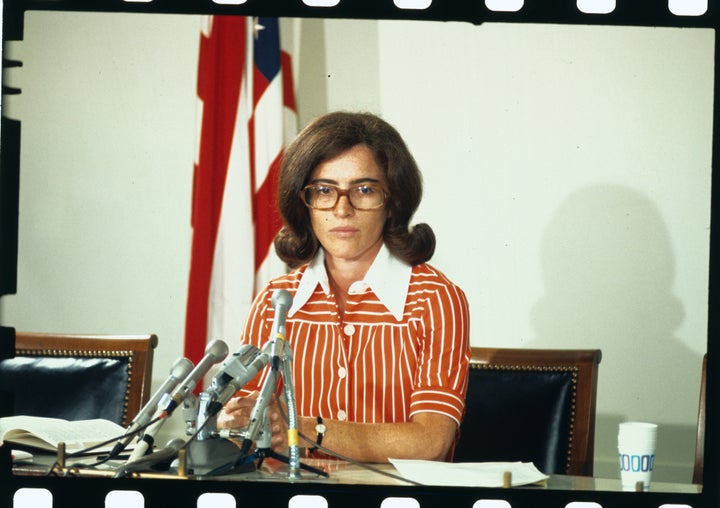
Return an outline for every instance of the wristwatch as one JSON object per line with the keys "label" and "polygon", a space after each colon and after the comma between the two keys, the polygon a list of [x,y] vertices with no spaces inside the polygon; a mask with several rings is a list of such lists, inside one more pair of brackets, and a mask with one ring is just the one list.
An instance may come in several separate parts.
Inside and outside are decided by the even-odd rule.
{"label": "wristwatch", "polygon": [[316,446],[310,447],[309,451],[313,452],[317,450],[317,449],[322,443],[323,438],[325,433],[327,429],[323,422],[322,417],[318,416],[316,421],[315,430],[317,434],[316,441]]}

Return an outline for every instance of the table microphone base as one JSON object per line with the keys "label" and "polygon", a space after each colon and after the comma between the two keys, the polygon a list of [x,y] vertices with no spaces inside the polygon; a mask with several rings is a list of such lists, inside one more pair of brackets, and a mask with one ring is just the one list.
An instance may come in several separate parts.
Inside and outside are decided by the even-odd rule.
{"label": "table microphone base", "polygon": [[[237,460],[241,453],[240,448],[232,442],[223,438],[213,438],[205,440],[194,440],[189,443],[187,447],[187,463],[188,473],[198,476],[201,476],[227,463],[233,463]],[[244,465],[241,469],[236,468],[233,472],[236,473],[251,472],[255,470],[255,464],[252,462]]]}

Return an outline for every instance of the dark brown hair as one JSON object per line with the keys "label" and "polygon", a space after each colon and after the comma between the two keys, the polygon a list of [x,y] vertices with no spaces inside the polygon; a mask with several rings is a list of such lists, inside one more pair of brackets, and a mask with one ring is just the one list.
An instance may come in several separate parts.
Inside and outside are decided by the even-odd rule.
{"label": "dark brown hair", "polygon": [[412,265],[423,263],[432,257],[435,247],[435,235],[428,224],[419,224],[410,230],[409,223],[421,201],[422,193],[422,177],[415,161],[399,133],[389,124],[375,115],[366,113],[334,112],[319,117],[304,128],[285,150],[280,171],[278,190],[278,207],[284,221],[284,226],[275,238],[274,243],[277,255],[291,267],[296,267],[312,259],[318,251],[319,243],[312,229],[308,210],[300,196],[302,188],[306,185],[311,174],[318,165],[337,156],[358,145],[365,145],[372,151],[378,165],[385,174],[390,196],[386,204],[388,215],[383,231],[383,242],[394,255]]}

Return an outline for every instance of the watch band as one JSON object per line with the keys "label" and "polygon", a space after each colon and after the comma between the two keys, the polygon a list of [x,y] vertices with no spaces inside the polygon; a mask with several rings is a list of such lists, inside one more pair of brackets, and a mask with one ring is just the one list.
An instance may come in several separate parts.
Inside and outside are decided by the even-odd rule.
{"label": "watch band", "polygon": [[316,446],[309,448],[309,452],[313,452],[317,450],[319,446],[321,446],[324,435],[327,429],[323,422],[322,418],[319,415],[316,420],[315,430],[317,434],[316,441]]}

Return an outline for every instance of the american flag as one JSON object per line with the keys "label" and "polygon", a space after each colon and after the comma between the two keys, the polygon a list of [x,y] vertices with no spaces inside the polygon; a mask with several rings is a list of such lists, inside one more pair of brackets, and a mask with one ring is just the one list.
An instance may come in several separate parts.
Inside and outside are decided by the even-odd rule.
{"label": "american flag", "polygon": [[206,343],[215,339],[225,340],[232,349],[239,337],[252,300],[258,289],[272,277],[283,273],[286,268],[273,252],[272,241],[281,224],[275,197],[280,159],[284,146],[297,131],[297,117],[290,55],[281,49],[278,19],[231,16],[210,16],[205,19],[200,44],[197,86],[201,119],[197,158],[194,170],[192,213],[193,234],[185,330],[185,356],[195,363],[203,357]]}

